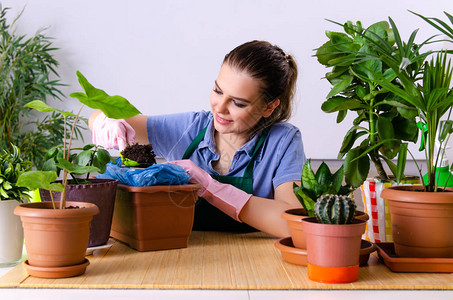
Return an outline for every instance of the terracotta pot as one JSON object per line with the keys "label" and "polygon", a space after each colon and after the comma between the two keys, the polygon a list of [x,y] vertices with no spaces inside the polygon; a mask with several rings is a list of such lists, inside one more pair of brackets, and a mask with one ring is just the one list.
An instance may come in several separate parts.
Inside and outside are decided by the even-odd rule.
{"label": "terracotta pot", "polygon": [[119,184],[116,199],[111,232],[111,236],[126,243],[133,248],[139,251],[145,251],[184,248],[188,246],[188,239],[192,231],[194,217],[195,203],[198,198],[197,192],[202,186],[197,184],[159,186],[137,187],[123,185]]}
{"label": "terracotta pot", "polygon": [[292,242],[295,247],[301,249],[306,249],[306,240],[304,231],[302,229],[302,219],[309,217],[306,212],[302,207],[297,209],[291,209],[286,211],[281,214],[282,218],[286,220],[288,224],[290,231]]}
{"label": "terracotta pot", "polygon": [[[94,216],[91,224],[88,247],[93,247],[106,244],[109,238],[111,228],[116,191],[117,190],[118,180],[114,179],[90,179],[91,184],[68,184],[66,192],[66,200],[69,201],[86,202],[94,204],[99,207],[99,214]],[[50,194],[48,190],[40,190],[40,193],[42,201],[51,201]],[[58,201],[60,198],[61,192],[53,192],[54,199]]]}
{"label": "terracotta pot", "polygon": [[[283,259],[288,262],[293,264],[305,266],[307,265],[307,250],[294,247],[291,237],[283,238],[278,240],[274,243],[275,247],[280,250]],[[372,252],[376,251],[377,247],[374,243],[362,239],[361,242],[359,265],[361,267],[367,265],[369,257]]]}
{"label": "terracotta pot", "polygon": [[361,244],[361,236],[365,231],[366,221],[355,219],[354,223],[337,225],[333,224],[324,224],[318,223],[316,217],[304,218],[302,224],[307,240],[307,270],[309,279],[320,282],[331,283],[345,283],[357,280],[359,271],[359,260]]}
{"label": "terracotta pot", "polygon": [[[306,212],[302,207],[297,209],[291,209],[284,212],[281,215],[283,219],[287,220],[288,225],[290,230],[291,237],[294,247],[302,249],[306,249],[306,240],[304,231],[302,229],[302,219],[309,217]],[[368,221],[369,217],[365,212],[360,211],[356,211],[355,218],[366,221]]]}
{"label": "terracotta pot", "polygon": [[76,202],[68,202],[66,207],[77,207],[60,210],[61,209],[52,209],[52,203],[48,202],[38,202],[34,203],[19,204],[14,211],[15,214],[20,216],[23,224],[26,248],[28,257],[28,264],[35,267],[49,268],[56,268],[77,265],[84,263],[85,258],[85,254],[88,244],[89,229],[93,215],[97,214],[99,210],[96,205],[88,203]]}
{"label": "terracotta pot", "polygon": [[388,200],[390,208],[394,245],[397,256],[404,257],[417,257],[421,258],[428,257],[434,257],[449,258],[453,257],[453,234],[451,233],[453,226],[453,192],[423,192],[422,187],[418,186],[397,186],[384,189],[381,196]]}
{"label": "terracotta pot", "polygon": [[20,218],[13,213],[15,208],[21,203],[15,200],[4,200],[0,202],[0,267],[14,266],[22,259],[23,239],[24,241],[22,224]]}

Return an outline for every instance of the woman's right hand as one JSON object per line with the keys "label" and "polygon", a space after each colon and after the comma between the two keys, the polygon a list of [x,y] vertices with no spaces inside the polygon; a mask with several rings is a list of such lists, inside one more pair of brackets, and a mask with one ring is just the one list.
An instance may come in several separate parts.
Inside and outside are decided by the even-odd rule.
{"label": "woman's right hand", "polygon": [[123,119],[115,119],[107,118],[101,111],[95,118],[90,128],[92,129],[93,134],[92,139],[94,144],[102,146],[107,149],[117,149],[121,151],[129,145],[135,144],[135,140],[136,134],[134,129]]}

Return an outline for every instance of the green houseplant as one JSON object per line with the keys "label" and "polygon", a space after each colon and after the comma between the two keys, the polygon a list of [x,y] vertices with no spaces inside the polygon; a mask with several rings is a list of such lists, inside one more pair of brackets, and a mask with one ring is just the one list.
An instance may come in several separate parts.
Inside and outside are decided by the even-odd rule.
{"label": "green houseplant", "polygon": [[337,123],[344,121],[348,112],[357,113],[352,125],[345,135],[337,158],[345,158],[345,178],[347,183],[353,186],[360,186],[367,178],[370,168],[370,160],[374,165],[380,179],[388,180],[389,176],[384,166],[384,161],[395,176],[402,176],[398,173],[397,166],[392,161],[398,154],[404,141],[416,141],[418,130],[415,120],[416,110],[403,98],[383,87],[377,80],[377,76],[383,77],[392,82],[397,82],[397,75],[390,66],[378,58],[373,46],[376,39],[384,41],[392,51],[398,54],[404,50],[411,59],[411,64],[407,65],[408,72],[419,68],[420,62],[427,54],[419,54],[420,46],[413,47],[396,44],[393,30],[386,21],[377,22],[365,29],[359,20],[354,25],[350,20],[344,24],[330,21],[344,28],[344,32],[336,32],[326,31],[328,41],[316,50],[316,56],[318,61],[329,69],[325,77],[332,85],[326,101],[321,106],[322,110],[328,113],[337,112]]}
{"label": "green houseplant", "polygon": [[[30,37],[15,34],[15,25],[19,19],[20,14],[9,24],[7,20],[8,8],[2,8],[0,3],[0,50],[1,54],[0,83],[0,142],[0,149],[7,149],[12,152],[12,144],[18,146],[23,157],[33,162],[35,166],[41,167],[44,161],[44,156],[48,149],[61,143],[65,129],[64,119],[59,115],[54,113],[40,119],[24,106],[28,102],[38,99],[44,102],[48,99],[60,99],[61,94],[60,87],[64,85],[60,82],[59,75],[56,71],[58,64],[52,54],[58,49],[53,46],[50,38],[45,35],[43,29]],[[78,125],[75,130],[75,138],[81,137],[80,130],[82,126]]]}
{"label": "green houseplant", "polygon": [[[412,78],[399,60],[389,52],[387,45],[380,39],[375,45],[379,58],[391,67],[400,79],[400,85],[396,85],[382,77],[378,79],[383,86],[408,102],[416,109],[422,131],[421,140],[425,155],[427,178],[420,187],[393,187],[385,189],[382,194],[389,202],[392,217],[393,233],[396,254],[400,256],[421,257],[453,257],[453,238],[449,232],[453,225],[453,193],[440,186],[435,174],[439,163],[443,159],[445,145],[453,131],[451,116],[453,101],[453,94],[451,86],[453,67],[447,52],[440,50],[425,60],[418,72],[419,76]],[[453,31],[447,23],[435,18],[427,18],[420,16],[432,24],[440,24],[435,26],[451,35]],[[394,22],[390,19],[398,44],[404,44]],[[440,145],[440,151],[436,151],[436,138]],[[451,15],[446,13],[449,20],[453,25],[453,19]],[[422,175],[419,167],[420,176]]]}
{"label": "green houseplant", "polygon": [[[15,213],[21,216],[24,227],[26,245],[28,256],[25,266],[30,275],[50,278],[74,276],[84,272],[89,262],[85,257],[85,252],[89,242],[90,226],[93,216],[99,212],[98,207],[94,204],[86,202],[72,202],[79,200],[70,198],[71,202],[67,201],[68,191],[70,184],[69,174],[81,175],[90,172],[99,172],[100,168],[94,165],[93,160],[83,159],[72,156],[71,147],[74,128],[81,110],[76,115],[53,108],[41,101],[33,101],[26,105],[43,112],[51,112],[56,111],[62,114],[66,120],[70,116],[74,116],[74,120],[69,138],[64,140],[61,151],[56,151],[63,154],[57,156],[55,165],[56,169],[48,171],[31,171],[23,173],[19,178],[18,185],[25,186],[31,189],[37,188],[60,192],[59,197],[58,209],[51,192],[52,201],[37,203],[22,204],[15,209]],[[128,118],[140,112],[125,99],[119,96],[110,96],[103,91],[92,86],[81,73],[77,72],[79,82],[84,89],[84,93],[72,93],[70,96],[78,99],[82,104],[95,109],[101,109],[107,116],[115,118]],[[62,183],[55,182],[58,169],[62,170]],[[104,165],[110,160],[102,157],[97,162],[97,166]],[[65,272],[67,266],[73,266],[72,272]],[[55,230],[46,230],[49,223]],[[90,149],[83,149],[77,156],[86,155],[81,153]],[[30,226],[28,222],[33,222],[36,226]],[[112,196],[114,201],[116,186]],[[66,221],[69,221],[69,229],[67,226]],[[50,160],[55,161],[52,155]],[[76,222],[80,227],[74,225]]]}
{"label": "green houseplant", "polygon": [[[329,194],[342,195],[350,195],[356,187],[349,186],[347,183],[343,185],[344,177],[344,166],[342,165],[336,172],[332,174],[327,164],[323,161],[315,173],[312,167],[310,158],[308,159],[303,168],[301,179],[301,185],[293,184],[293,191],[296,196],[304,208],[302,209],[297,208],[288,210],[282,213],[282,218],[287,220],[288,226],[290,230],[292,242],[296,248],[306,249],[306,242],[305,235],[302,229],[302,219],[315,216],[315,212],[314,208],[317,201],[321,196]],[[367,221],[370,217],[365,213],[357,210],[355,217]]]}
{"label": "green houseplant", "polygon": [[31,170],[32,163],[21,158],[19,148],[11,144],[12,152],[7,149],[3,149],[0,155],[0,266],[10,266],[19,262],[22,256],[23,240],[23,231],[19,216],[15,216],[13,212],[16,206],[23,202],[25,199],[29,198],[28,192],[28,188],[17,186],[17,181],[20,175],[24,172]]}
{"label": "green houseplant", "polygon": [[365,231],[366,221],[354,218],[356,206],[354,202],[350,197],[337,195],[328,194],[320,197],[315,204],[315,217],[306,218],[302,220],[303,229],[306,235],[307,243],[307,270],[309,279],[316,281],[328,283],[347,283],[357,280],[359,271],[359,262],[361,243],[361,236]]}

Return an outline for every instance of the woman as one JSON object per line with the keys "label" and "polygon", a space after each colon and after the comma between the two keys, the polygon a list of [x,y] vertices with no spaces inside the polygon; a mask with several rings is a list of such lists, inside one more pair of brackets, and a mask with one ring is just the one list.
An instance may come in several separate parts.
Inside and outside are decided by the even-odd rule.
{"label": "woman", "polygon": [[90,127],[93,131],[93,141],[107,148],[123,149],[127,143],[151,143],[155,153],[186,169],[191,176],[191,182],[201,183],[204,187],[199,193],[200,198],[196,205],[194,230],[210,230],[247,231],[257,229],[278,237],[290,236],[286,221],[281,218],[281,213],[289,208],[302,207],[293,193],[293,182],[299,183],[305,158],[300,131],[296,127],[285,122],[290,116],[297,75],[297,66],[292,57],[286,54],[278,47],[263,41],[252,41],[237,47],[226,55],[210,96],[211,112],[183,113],[159,116],[146,116],[140,115],[124,120],[110,120],[97,110],[90,118]]}

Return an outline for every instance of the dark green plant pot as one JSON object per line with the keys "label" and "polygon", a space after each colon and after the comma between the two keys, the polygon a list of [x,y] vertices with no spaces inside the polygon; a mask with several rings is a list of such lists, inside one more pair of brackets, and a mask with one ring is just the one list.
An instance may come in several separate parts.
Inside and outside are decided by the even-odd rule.
{"label": "dark green plant pot", "polygon": [[[94,216],[91,224],[88,247],[92,247],[106,244],[109,238],[111,227],[118,180],[114,179],[90,179],[91,184],[70,185],[67,186],[66,195],[66,201],[85,202],[95,204],[99,209],[100,213]],[[49,190],[40,190],[41,201],[51,201]],[[59,201],[61,193],[59,192],[53,192],[54,201]]]}

